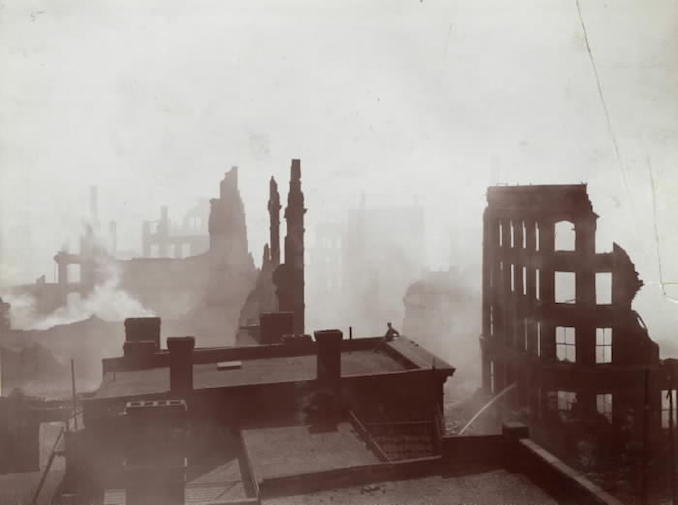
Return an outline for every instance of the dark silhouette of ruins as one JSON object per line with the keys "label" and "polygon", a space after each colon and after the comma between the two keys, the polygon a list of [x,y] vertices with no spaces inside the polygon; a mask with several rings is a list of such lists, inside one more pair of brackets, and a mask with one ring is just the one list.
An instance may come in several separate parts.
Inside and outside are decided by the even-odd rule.
{"label": "dark silhouette of ruins", "polygon": [[626,467],[635,486],[646,489],[654,481],[665,479],[669,474],[664,466],[670,454],[669,427],[676,408],[670,411],[667,393],[676,389],[674,360],[659,360],[659,347],[650,338],[641,317],[631,308],[632,300],[643,284],[625,250],[615,243],[611,252],[597,253],[595,246],[596,216],[583,185],[492,187],[487,192],[487,207],[484,213],[482,331],[483,388],[494,395],[515,382],[518,391],[504,406],[505,412],[522,410],[537,440],[583,467],[594,468]]}
{"label": "dark silhouette of ruins", "polygon": [[288,198],[284,214],[286,222],[286,234],[284,242],[284,261],[280,264],[279,214],[281,207],[277,184],[274,178],[270,179],[268,208],[270,221],[270,243],[264,246],[262,265],[254,288],[248,297],[240,314],[241,331],[238,336],[238,343],[271,343],[280,342],[283,338],[297,336],[302,338],[305,334],[304,222],[304,216],[307,210],[304,206],[304,197],[301,187],[301,171],[300,160],[294,158],[291,165]]}
{"label": "dark silhouette of ruins", "polygon": [[206,252],[209,248],[209,236],[206,232],[207,228],[207,217],[210,211],[208,202],[201,202],[184,215],[181,224],[177,226],[170,222],[168,206],[162,206],[159,221],[144,221],[142,232],[142,257],[173,257],[178,258],[197,255]]}
{"label": "dark silhouette of ruins", "polygon": [[[592,248],[595,219],[584,186],[513,188],[490,188],[486,215],[483,281],[483,386],[491,393],[517,382],[519,395],[506,408],[529,407],[529,427],[512,419],[502,424],[500,434],[457,436],[447,432],[443,400],[445,383],[456,369],[391,327],[386,336],[345,338],[340,330],[328,329],[305,335],[304,270],[304,204],[299,160],[293,160],[287,201],[284,258],[281,264],[279,240],[280,199],[274,178],[269,184],[270,243],[264,247],[261,270],[254,274],[247,243],[243,205],[237,187],[237,169],[230,170],[221,183],[219,197],[211,200],[208,251],[189,258],[139,258],[126,265],[146,262],[149,271],[205,269],[200,298],[184,322],[209,321],[204,332],[217,331],[208,338],[194,327],[163,339],[160,332],[182,328],[155,317],[126,318],[123,339],[105,338],[122,348],[122,356],[103,358],[101,382],[72,398],[48,402],[18,394],[0,398],[0,473],[39,469],[38,433],[42,422],[62,421],[62,445],[54,445],[43,474],[57,455],[65,456],[64,479],[47,491],[40,482],[33,496],[49,493],[57,503],[152,505],[183,505],[189,503],[266,503],[269,498],[388,481],[412,480],[494,472],[493,480],[512,480],[517,496],[534,495],[553,503],[616,505],[620,503],[545,448],[568,455],[565,443],[577,442],[583,427],[593,433],[637,437],[636,425],[625,423],[627,413],[642,415],[650,427],[649,409],[666,383],[667,368],[629,304],[641,284],[626,254],[617,245],[611,254],[597,255]],[[461,294],[453,288],[455,278],[449,273],[429,276],[411,287],[405,299],[410,325],[436,334],[444,329],[420,326],[428,309],[447,312]],[[570,219],[576,228],[574,250],[561,253],[553,248],[555,222]],[[601,308],[592,293],[596,273],[612,273],[609,307]],[[558,272],[574,272],[574,294],[559,290],[554,280]],[[226,332],[239,326],[237,346],[227,345]],[[566,331],[559,341],[559,327],[575,329],[574,338]],[[13,339],[30,338],[5,327]],[[556,416],[549,414],[551,396],[556,400]],[[644,395],[639,396],[638,377],[644,377]],[[92,319],[78,323],[97,326],[105,323]],[[597,421],[608,430],[590,431]],[[74,324],[59,328],[67,336]],[[613,333],[596,332],[603,325]],[[653,432],[653,443],[664,435]]]}
{"label": "dark silhouette of ruins", "polygon": [[295,334],[303,336],[305,325],[304,280],[304,215],[306,211],[304,204],[304,197],[301,187],[301,169],[299,160],[295,158],[292,162],[287,205],[285,210],[286,230],[284,245],[285,256],[284,263],[277,267],[273,275],[278,301],[279,310],[293,313],[293,329]]}

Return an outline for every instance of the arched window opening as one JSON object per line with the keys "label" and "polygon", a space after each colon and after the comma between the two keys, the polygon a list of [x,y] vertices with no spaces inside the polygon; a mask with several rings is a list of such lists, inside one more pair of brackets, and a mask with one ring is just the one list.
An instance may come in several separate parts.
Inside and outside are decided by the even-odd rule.
{"label": "arched window opening", "polygon": [[555,224],[555,228],[554,247],[556,251],[574,251],[576,243],[576,235],[574,223],[564,220],[566,221],[560,221]]}

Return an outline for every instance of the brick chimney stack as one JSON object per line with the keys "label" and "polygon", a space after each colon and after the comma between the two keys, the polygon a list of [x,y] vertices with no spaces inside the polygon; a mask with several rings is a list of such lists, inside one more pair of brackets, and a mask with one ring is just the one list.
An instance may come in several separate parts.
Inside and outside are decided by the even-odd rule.
{"label": "brick chimney stack", "polygon": [[157,317],[140,317],[138,318],[127,318],[124,323],[125,329],[125,341],[123,345],[123,349],[124,357],[136,360],[141,363],[146,358],[160,350],[160,337],[161,319]]}
{"label": "brick chimney stack", "polygon": [[193,350],[195,346],[195,337],[169,337],[167,340],[167,345],[170,356],[170,387],[171,393],[178,394],[183,394],[192,391],[193,387]]}
{"label": "brick chimney stack", "polygon": [[335,329],[315,331],[314,336],[318,348],[317,357],[317,380],[325,386],[338,387],[341,376],[341,344],[343,337],[342,331]]}

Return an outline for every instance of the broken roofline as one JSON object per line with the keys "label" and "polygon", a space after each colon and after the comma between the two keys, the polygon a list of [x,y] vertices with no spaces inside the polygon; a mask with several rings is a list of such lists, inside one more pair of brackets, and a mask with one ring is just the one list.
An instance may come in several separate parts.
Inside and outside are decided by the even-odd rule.
{"label": "broken roofline", "polygon": [[581,214],[582,210],[590,212],[594,217],[598,217],[593,211],[592,205],[587,192],[587,184],[557,185],[528,185],[506,186],[490,186],[487,191],[487,199],[488,205],[497,210],[516,211],[547,214],[551,211],[561,213],[573,211]]}

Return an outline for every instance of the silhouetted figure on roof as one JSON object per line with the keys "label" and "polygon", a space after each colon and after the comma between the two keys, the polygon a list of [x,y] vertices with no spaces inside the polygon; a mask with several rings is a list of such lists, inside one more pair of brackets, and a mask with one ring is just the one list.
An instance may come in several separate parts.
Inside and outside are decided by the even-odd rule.
{"label": "silhouetted figure on roof", "polygon": [[392,327],[392,323],[391,322],[387,322],[387,326],[388,328],[384,336],[384,337],[386,341],[390,341],[394,339],[395,337],[399,337],[401,335],[400,334],[397,330]]}

